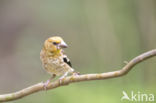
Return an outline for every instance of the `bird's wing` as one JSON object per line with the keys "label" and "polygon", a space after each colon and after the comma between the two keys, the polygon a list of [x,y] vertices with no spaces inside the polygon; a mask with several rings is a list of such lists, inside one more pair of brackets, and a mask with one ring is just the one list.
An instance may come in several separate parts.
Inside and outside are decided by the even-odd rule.
{"label": "bird's wing", "polygon": [[68,57],[64,54],[63,57],[63,61],[71,67],[72,67],[72,65]]}

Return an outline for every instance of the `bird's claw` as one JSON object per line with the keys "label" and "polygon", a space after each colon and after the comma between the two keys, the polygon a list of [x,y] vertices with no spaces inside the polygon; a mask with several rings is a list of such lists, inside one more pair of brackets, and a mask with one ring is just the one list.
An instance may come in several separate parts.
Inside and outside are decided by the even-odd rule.
{"label": "bird's claw", "polygon": [[47,80],[44,84],[43,88],[45,89],[43,90],[47,90],[47,87],[50,82],[50,80]]}
{"label": "bird's claw", "polygon": [[60,85],[65,77],[63,76],[59,78],[59,83]]}
{"label": "bird's claw", "polygon": [[60,77],[59,82],[59,84],[61,84],[63,80],[63,78],[61,79]]}
{"label": "bird's claw", "polygon": [[75,72],[74,71],[73,76],[79,76],[80,74],[80,72]]}

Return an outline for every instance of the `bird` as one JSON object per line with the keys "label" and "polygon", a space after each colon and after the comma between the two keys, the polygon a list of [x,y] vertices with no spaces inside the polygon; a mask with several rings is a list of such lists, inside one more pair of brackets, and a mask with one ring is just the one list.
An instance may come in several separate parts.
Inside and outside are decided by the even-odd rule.
{"label": "bird", "polygon": [[45,82],[44,87],[45,88],[46,88],[48,84],[49,84],[51,80],[57,76],[60,76],[59,80],[61,81],[62,79],[66,77],[69,73],[74,75],[78,75],[78,72],[74,72],[76,71],[72,68],[72,65],[69,59],[65,53],[63,49],[68,47],[68,46],[61,37],[57,36],[52,36],[54,37],[49,37],[49,38],[45,40],[43,47],[41,50],[40,54],[40,58],[42,63],[43,68],[47,71],[45,72],[49,73],[51,76],[51,78],[46,81],[48,82]]}

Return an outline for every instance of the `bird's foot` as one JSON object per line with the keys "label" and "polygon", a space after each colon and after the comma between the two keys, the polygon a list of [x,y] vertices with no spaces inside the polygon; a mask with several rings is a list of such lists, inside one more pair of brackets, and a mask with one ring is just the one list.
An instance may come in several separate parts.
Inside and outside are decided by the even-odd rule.
{"label": "bird's foot", "polygon": [[64,76],[63,76],[59,78],[59,84],[61,84],[62,83],[64,78],[66,77]]}
{"label": "bird's foot", "polygon": [[80,72],[75,72],[74,71],[73,76],[79,76],[80,74]]}
{"label": "bird's foot", "polygon": [[47,90],[47,87],[50,82],[50,80],[47,80],[44,84],[44,90]]}

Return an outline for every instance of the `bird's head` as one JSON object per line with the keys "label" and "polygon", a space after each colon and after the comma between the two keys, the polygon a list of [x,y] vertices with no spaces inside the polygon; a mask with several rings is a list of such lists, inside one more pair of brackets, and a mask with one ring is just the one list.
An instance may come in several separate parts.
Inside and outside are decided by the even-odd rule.
{"label": "bird's head", "polygon": [[45,49],[49,51],[50,52],[57,52],[61,50],[63,48],[67,48],[67,45],[62,38],[58,36],[53,36],[55,37],[51,37],[46,40],[44,44]]}

